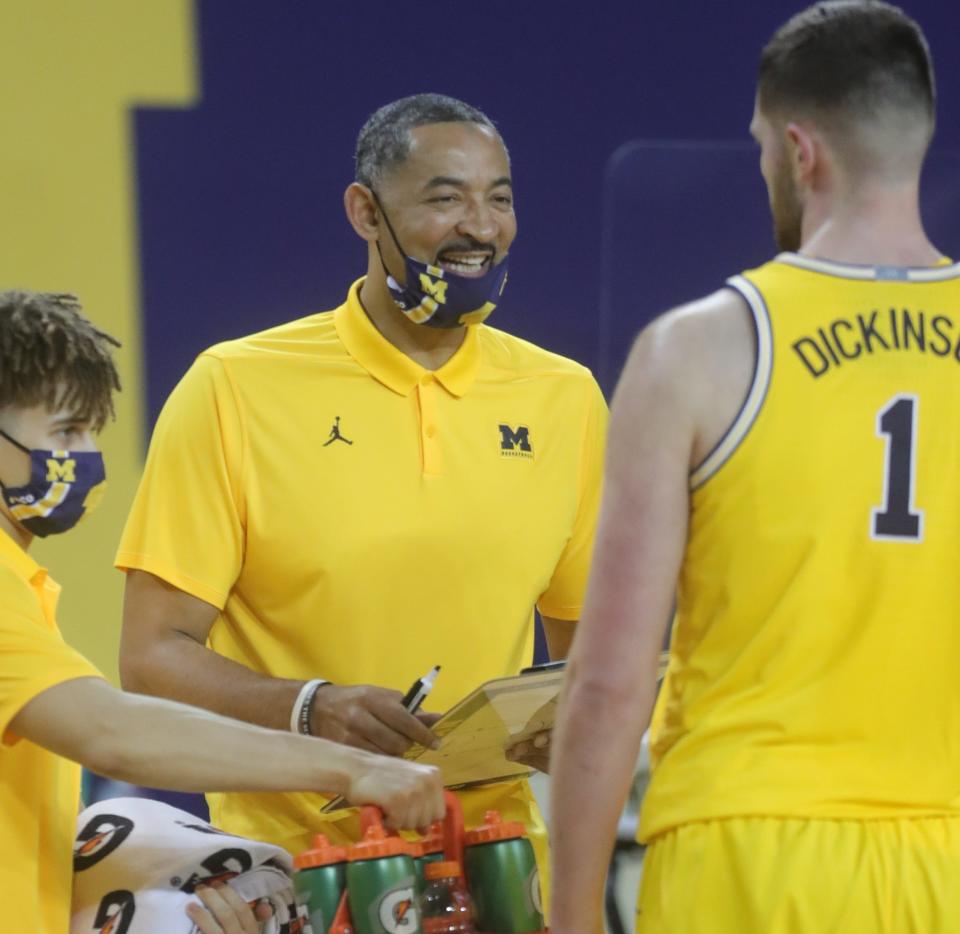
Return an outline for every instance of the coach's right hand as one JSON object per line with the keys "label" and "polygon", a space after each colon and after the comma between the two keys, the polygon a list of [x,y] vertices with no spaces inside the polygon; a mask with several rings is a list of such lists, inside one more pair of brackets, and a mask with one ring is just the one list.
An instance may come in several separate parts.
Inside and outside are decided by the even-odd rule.
{"label": "coach's right hand", "polygon": [[381,756],[358,752],[352,754],[361,757],[358,768],[354,769],[345,796],[351,805],[373,804],[382,808],[388,826],[396,828],[412,828],[425,829],[432,823],[444,817],[445,809],[441,774],[438,768],[395,759],[386,760]]}
{"label": "coach's right hand", "polygon": [[313,702],[310,725],[313,735],[373,752],[393,756],[400,756],[415,742],[430,748],[437,748],[439,740],[428,727],[438,719],[438,715],[422,713],[412,715],[404,709],[401,702],[403,695],[398,691],[370,685],[344,686],[324,683],[317,691]]}

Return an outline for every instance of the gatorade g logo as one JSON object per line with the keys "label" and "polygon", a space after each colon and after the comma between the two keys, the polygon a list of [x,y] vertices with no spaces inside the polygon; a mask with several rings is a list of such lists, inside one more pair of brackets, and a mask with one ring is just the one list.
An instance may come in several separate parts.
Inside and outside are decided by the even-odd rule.
{"label": "gatorade g logo", "polygon": [[121,845],[131,832],[134,826],[133,822],[125,817],[107,814],[102,814],[93,818],[78,834],[74,847],[74,872],[83,871],[98,863]]}
{"label": "gatorade g logo", "polygon": [[508,425],[502,423],[498,425],[500,436],[500,450],[502,456],[508,456],[533,458],[533,451],[528,427],[521,425],[515,430]]}
{"label": "gatorade g logo", "polygon": [[433,279],[425,273],[420,273],[419,277],[421,286],[424,292],[434,298],[438,304],[444,304],[446,301],[446,293],[448,285],[447,281]]}
{"label": "gatorade g logo", "polygon": [[47,469],[46,482],[53,482],[58,480],[69,483],[76,483],[75,471],[76,465],[76,461],[71,458],[60,461],[50,458],[48,458],[46,462]]}
{"label": "gatorade g logo", "polygon": [[125,890],[117,890],[107,894],[101,902],[94,920],[94,926],[93,930],[102,934],[126,934],[130,927],[135,911],[135,900],[132,892]]}
{"label": "gatorade g logo", "polygon": [[528,904],[537,915],[543,916],[542,897],[540,884],[538,867],[535,866],[531,872],[527,880],[526,893],[528,900]]}
{"label": "gatorade g logo", "polygon": [[379,902],[377,908],[377,919],[382,930],[390,934],[413,934],[420,929],[413,885],[410,881],[406,881],[398,887],[386,893]]}
{"label": "gatorade g logo", "polygon": [[171,884],[179,887],[181,891],[192,895],[199,884],[212,885],[219,882],[224,882],[250,870],[252,863],[252,858],[246,851],[238,848],[220,850],[201,862],[201,870],[195,871],[181,884],[178,878],[171,879]]}

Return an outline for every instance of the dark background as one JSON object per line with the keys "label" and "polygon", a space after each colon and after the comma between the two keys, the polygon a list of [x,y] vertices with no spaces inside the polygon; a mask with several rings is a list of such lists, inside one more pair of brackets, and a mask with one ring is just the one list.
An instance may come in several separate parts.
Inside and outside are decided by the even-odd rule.
{"label": "dark background", "polygon": [[[342,191],[351,180],[354,137],[367,116],[381,104],[411,93],[434,90],[462,98],[486,111],[498,124],[512,155],[520,232],[511,256],[510,285],[491,322],[593,367],[609,392],[630,335],[654,313],[719,285],[723,277],[773,252],[764,191],[753,152],[732,157],[723,145],[716,160],[708,141],[747,143],[758,52],[768,36],[800,6],[785,2],[707,4],[686,0],[663,4],[624,2],[579,4],[494,0],[473,6],[459,4],[310,2],[280,3],[198,0],[201,103],[191,111],[142,109],[135,114],[149,423],[197,352],[212,343],[339,304],[349,283],[365,270],[366,251],[343,217]],[[960,150],[960,61],[953,51],[960,31],[960,6],[941,0],[919,0],[908,7],[930,37],[942,98],[936,147]],[[699,155],[629,163],[633,140],[699,140]]]}

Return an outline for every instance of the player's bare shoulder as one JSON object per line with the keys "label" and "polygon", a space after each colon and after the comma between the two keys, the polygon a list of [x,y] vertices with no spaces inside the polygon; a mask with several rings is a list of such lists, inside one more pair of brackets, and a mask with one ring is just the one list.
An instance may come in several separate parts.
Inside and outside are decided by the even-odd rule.
{"label": "player's bare shoulder", "polygon": [[698,463],[708,453],[733,422],[749,390],[755,367],[756,335],[751,313],[743,299],[731,289],[722,289],[703,298],[675,308],[658,317],[638,336],[624,375],[624,382],[632,383],[636,390],[661,393],[675,411],[675,416],[690,420],[692,437],[691,462]]}

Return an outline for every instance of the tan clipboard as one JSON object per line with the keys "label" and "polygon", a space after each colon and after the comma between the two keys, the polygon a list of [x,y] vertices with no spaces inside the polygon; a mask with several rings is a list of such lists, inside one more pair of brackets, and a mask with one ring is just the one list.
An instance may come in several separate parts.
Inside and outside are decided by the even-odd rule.
{"label": "tan clipboard", "polygon": [[[516,743],[531,738],[541,731],[552,729],[564,673],[562,668],[491,680],[475,689],[441,717],[431,729],[441,740],[441,747],[435,751],[415,743],[405,754],[403,758],[439,767],[446,787],[455,789],[491,783],[524,776],[535,770],[531,767],[506,758],[506,751]],[[346,802],[341,798],[330,802],[322,810],[326,812],[345,806]]]}
{"label": "tan clipboard", "polygon": [[[531,670],[521,675],[491,680],[478,687],[442,716],[431,729],[441,738],[441,748],[434,751],[415,743],[404,755],[406,759],[436,766],[440,769],[446,788],[458,789],[521,777],[533,772],[534,768],[507,759],[505,753],[514,744],[553,727],[564,676],[563,667],[543,671]],[[658,664],[658,683],[665,676],[669,659],[668,652],[662,652]],[[348,805],[342,797],[329,802],[321,811],[328,812]]]}
{"label": "tan clipboard", "polygon": [[441,747],[435,751],[416,744],[405,754],[405,758],[440,768],[445,787],[459,788],[505,780],[529,774],[534,768],[506,759],[506,751],[517,743],[531,738],[540,732],[552,729],[564,675],[563,670],[553,670],[491,680],[477,688],[447,712],[431,729],[441,738]]}

